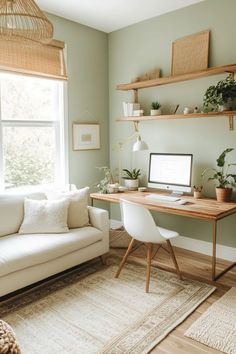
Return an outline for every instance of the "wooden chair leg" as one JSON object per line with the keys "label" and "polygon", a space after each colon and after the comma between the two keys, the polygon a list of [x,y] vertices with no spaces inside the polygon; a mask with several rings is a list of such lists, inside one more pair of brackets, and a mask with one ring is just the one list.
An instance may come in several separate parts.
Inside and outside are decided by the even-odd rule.
{"label": "wooden chair leg", "polygon": [[126,261],[129,254],[132,249],[133,245],[135,241],[135,240],[133,237],[132,239],[125,254],[123,258],[115,275],[115,278],[118,278],[121,271]]}
{"label": "wooden chair leg", "polygon": [[179,279],[182,280],[182,276],[179,268],[178,265],[174,252],[174,251],[171,244],[170,240],[166,240],[169,251],[173,262],[176,269],[176,272]]}
{"label": "wooden chair leg", "polygon": [[104,255],[103,255],[99,256],[99,257],[102,265],[106,265],[106,263]]}
{"label": "wooden chair leg", "polygon": [[153,245],[152,243],[147,243],[147,261],[146,278],[146,293],[150,292],[149,291],[150,278],[151,264],[152,257]]}

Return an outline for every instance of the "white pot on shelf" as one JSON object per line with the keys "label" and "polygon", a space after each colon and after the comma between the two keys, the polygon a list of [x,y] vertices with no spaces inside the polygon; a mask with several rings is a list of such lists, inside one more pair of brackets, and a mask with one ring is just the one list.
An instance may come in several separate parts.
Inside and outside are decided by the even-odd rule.
{"label": "white pot on shelf", "polygon": [[139,179],[132,180],[130,179],[126,179],[124,180],[125,184],[125,185],[128,189],[129,190],[138,190],[139,183]]}
{"label": "white pot on shelf", "polygon": [[232,106],[232,102],[233,103],[231,99],[229,99],[226,103],[225,101],[223,105],[219,105],[218,107],[218,111],[221,112],[230,110],[230,106]]}
{"label": "white pot on shelf", "polygon": [[162,113],[161,109],[156,109],[154,110],[153,108],[150,112],[151,116],[157,116],[162,114]]}

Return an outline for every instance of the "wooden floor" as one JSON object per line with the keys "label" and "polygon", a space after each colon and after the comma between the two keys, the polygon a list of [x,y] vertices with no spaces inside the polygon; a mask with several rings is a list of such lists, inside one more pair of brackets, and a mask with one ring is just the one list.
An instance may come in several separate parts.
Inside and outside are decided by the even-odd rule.
{"label": "wooden floor", "polygon": [[[211,282],[211,257],[178,248],[174,248],[178,263],[183,275],[188,278],[194,279],[213,284],[217,287],[217,290],[205,301],[182,323],[177,327],[161,342],[150,352],[153,354],[163,354],[161,353],[182,354],[209,353],[222,353],[210,348],[198,342],[192,340],[184,336],[184,333],[190,326],[201,314],[227,291],[233,286],[236,286],[236,267],[215,282]],[[160,248],[152,264],[167,267],[174,272],[173,267],[168,253]],[[141,263],[146,265],[145,254],[146,250],[144,245],[132,253],[130,257],[133,257]],[[230,264],[230,262],[222,260],[218,260],[217,267],[218,272],[222,270]],[[110,251],[120,254],[124,254],[125,250],[118,249]],[[145,289],[145,283],[144,285],[144,291]]]}

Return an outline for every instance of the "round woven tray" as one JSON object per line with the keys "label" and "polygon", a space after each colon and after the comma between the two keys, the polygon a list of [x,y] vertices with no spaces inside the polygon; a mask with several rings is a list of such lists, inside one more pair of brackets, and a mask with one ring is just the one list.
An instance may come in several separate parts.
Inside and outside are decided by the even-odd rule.
{"label": "round woven tray", "polygon": [[16,340],[15,334],[11,327],[5,322],[1,320],[0,321],[0,354],[21,354],[21,352]]}

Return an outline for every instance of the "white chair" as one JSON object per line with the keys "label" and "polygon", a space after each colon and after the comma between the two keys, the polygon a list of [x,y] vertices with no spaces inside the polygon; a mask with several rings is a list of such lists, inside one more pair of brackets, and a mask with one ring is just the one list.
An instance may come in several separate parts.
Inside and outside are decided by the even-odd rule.
{"label": "white chair", "polygon": [[182,279],[181,274],[175,256],[170,240],[175,237],[180,236],[177,232],[166,229],[156,226],[152,216],[148,209],[142,205],[121,199],[120,201],[121,213],[123,224],[125,228],[128,233],[132,238],[128,248],[121,262],[115,277],[117,279],[126,261],[128,256],[132,249],[133,245],[136,240],[143,242],[147,247],[147,260],[146,283],[146,292],[149,293],[150,273],[151,264],[153,249],[153,244],[161,244],[166,242],[168,247],[169,252],[174,264],[179,279]]}

